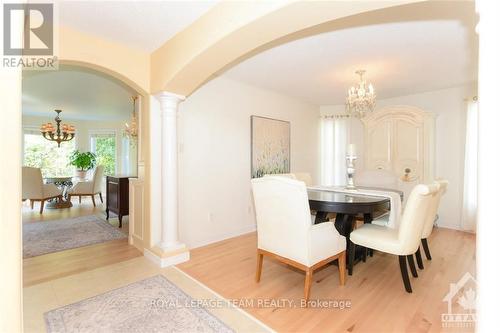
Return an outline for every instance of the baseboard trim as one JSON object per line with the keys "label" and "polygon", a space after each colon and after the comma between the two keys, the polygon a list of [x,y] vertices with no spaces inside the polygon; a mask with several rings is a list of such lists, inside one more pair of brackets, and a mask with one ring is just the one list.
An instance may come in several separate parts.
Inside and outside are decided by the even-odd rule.
{"label": "baseboard trim", "polygon": [[165,257],[163,258],[158,256],[149,250],[144,248],[143,252],[145,257],[156,265],[162,268],[179,264],[190,260],[190,252],[186,251],[172,255],[172,256]]}
{"label": "baseboard trim", "polygon": [[220,234],[203,241],[197,242],[196,242],[188,248],[193,249],[205,246],[214,243],[238,236],[256,231],[256,225],[251,225],[236,230],[232,232],[228,233]]}

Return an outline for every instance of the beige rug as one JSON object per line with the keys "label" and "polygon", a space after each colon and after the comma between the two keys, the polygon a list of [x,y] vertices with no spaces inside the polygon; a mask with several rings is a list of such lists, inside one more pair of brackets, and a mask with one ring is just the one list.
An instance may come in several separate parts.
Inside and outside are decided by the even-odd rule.
{"label": "beige rug", "polygon": [[[54,321],[64,320],[68,326],[66,331],[85,332],[84,327],[88,327],[94,332],[113,332],[112,323],[129,321],[121,316],[120,311],[141,320],[141,316],[152,308],[151,303],[160,312],[169,312],[167,306],[174,304],[184,307],[186,299],[189,305],[180,310],[184,312],[194,307],[207,312],[202,317],[223,323],[223,329],[239,332],[274,332],[270,328],[249,314],[175,267],[159,268],[144,257],[138,257],[133,259],[34,285],[23,289],[23,316],[25,333],[37,333],[56,328]],[[168,295],[171,289],[175,295],[180,293],[177,289],[181,290],[181,302],[167,303],[165,298],[155,295],[152,302],[148,295],[149,291],[140,291],[148,285],[152,287],[151,292],[162,288],[161,295]],[[147,329],[128,327],[120,326],[120,333],[135,332],[155,332],[152,326],[147,326],[156,321],[146,322]],[[139,291],[139,297],[148,297],[146,303],[150,305],[149,310],[135,307],[140,302],[134,297],[127,297]],[[95,300],[101,301],[99,311],[90,316],[84,309],[91,300],[91,304],[96,305]],[[162,332],[184,330],[190,323],[179,322],[177,326],[155,331]],[[84,318],[92,318],[101,322],[104,328],[86,326]],[[203,321],[201,325],[203,331],[210,331],[212,326]],[[156,282],[149,282],[145,285],[140,282],[154,278]],[[163,285],[173,284],[176,288],[168,287],[164,290]],[[159,275],[167,284],[157,281]],[[119,310],[131,306],[134,310]],[[191,318],[192,314],[188,313],[185,318]],[[82,312],[73,312],[76,308]],[[49,325],[47,318],[52,318]],[[78,324],[79,329],[75,328],[74,324]],[[126,295],[120,291],[126,291]],[[190,300],[194,300],[193,305]]]}
{"label": "beige rug", "polygon": [[81,301],[51,311],[45,314],[47,329],[48,333],[85,332],[205,332],[215,332],[228,333],[234,331],[205,309],[199,302],[188,295],[162,275],[156,276],[136,282],[124,287]]}
{"label": "beige rug", "polygon": [[80,217],[50,221],[45,221],[23,224],[23,258],[28,258],[54,252],[57,252],[118,239],[126,238],[128,236],[117,228],[112,226],[104,220],[94,215]]}

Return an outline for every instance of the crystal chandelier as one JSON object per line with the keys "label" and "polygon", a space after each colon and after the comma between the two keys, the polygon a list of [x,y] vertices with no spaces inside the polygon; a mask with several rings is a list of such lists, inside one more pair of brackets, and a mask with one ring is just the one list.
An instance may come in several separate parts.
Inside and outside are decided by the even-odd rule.
{"label": "crystal chandelier", "polygon": [[132,97],[133,106],[132,113],[132,117],[130,121],[130,126],[129,123],[125,123],[125,135],[132,139],[137,139],[138,135],[138,130],[136,114],[135,109],[135,104],[137,99],[136,95]]}
{"label": "crystal chandelier", "polygon": [[42,124],[40,130],[43,137],[48,140],[57,142],[59,148],[61,143],[62,142],[69,141],[73,139],[75,135],[75,128],[73,125],[63,124],[61,129],[61,124],[62,120],[60,118],[60,114],[63,110],[54,110],[57,114],[56,118],[55,116],[56,127],[55,129],[52,123]]}
{"label": "crystal chandelier", "polygon": [[351,87],[348,91],[348,94],[346,98],[346,111],[358,117],[363,117],[365,113],[374,109],[376,100],[376,95],[372,84],[367,84],[363,77],[366,71],[364,70],[358,70],[355,73],[359,75],[360,79],[359,85]]}

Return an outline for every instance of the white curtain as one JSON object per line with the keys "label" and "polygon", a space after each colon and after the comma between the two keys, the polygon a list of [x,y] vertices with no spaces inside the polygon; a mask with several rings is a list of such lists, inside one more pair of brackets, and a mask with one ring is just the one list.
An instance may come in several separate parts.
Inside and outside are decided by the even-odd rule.
{"label": "white curtain", "polygon": [[349,119],[346,115],[340,115],[336,116],[326,116],[321,118],[321,185],[346,185],[346,160],[345,160],[348,135]]}
{"label": "white curtain", "polygon": [[466,131],[464,175],[463,201],[462,220],[462,228],[467,231],[471,231],[475,232],[476,228],[477,198],[478,176],[477,159],[478,161],[478,111],[477,100],[475,99],[468,102],[467,114]]}

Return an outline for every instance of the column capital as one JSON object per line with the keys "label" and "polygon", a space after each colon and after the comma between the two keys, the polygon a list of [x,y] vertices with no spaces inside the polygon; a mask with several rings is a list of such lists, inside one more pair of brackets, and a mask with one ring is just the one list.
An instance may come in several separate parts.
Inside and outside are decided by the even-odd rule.
{"label": "column capital", "polygon": [[180,102],[184,101],[186,98],[185,96],[165,91],[162,91],[154,95],[160,102],[160,103],[162,107],[168,105],[173,105],[177,106]]}

